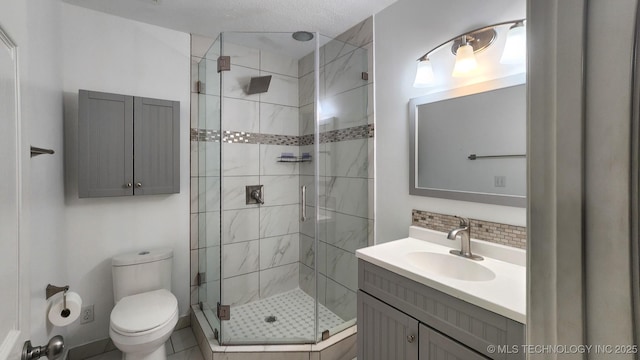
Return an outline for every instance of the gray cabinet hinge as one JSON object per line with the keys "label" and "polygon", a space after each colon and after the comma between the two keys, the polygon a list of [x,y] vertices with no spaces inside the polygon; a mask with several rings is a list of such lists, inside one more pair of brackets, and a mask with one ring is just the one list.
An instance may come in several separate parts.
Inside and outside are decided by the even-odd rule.
{"label": "gray cabinet hinge", "polygon": [[329,339],[330,335],[330,334],[329,330],[326,330],[322,332],[321,338],[323,341]]}
{"label": "gray cabinet hinge", "polygon": [[219,332],[217,328],[214,328],[213,332],[214,338],[215,340],[219,340]]}
{"label": "gray cabinet hinge", "polygon": [[223,71],[229,71],[231,66],[230,60],[230,56],[220,56],[217,60],[217,69],[218,73],[222,72]]}
{"label": "gray cabinet hinge", "polygon": [[368,72],[362,72],[361,75],[361,79],[366,81],[369,80],[369,76]]}
{"label": "gray cabinet hinge", "polygon": [[217,316],[221,321],[224,320],[230,320],[230,306],[228,305],[222,305],[219,303],[217,303]]}

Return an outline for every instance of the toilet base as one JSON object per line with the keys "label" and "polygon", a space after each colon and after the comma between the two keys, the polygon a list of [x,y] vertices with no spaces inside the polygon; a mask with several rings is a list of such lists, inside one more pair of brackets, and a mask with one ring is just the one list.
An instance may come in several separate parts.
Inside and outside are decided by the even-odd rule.
{"label": "toilet base", "polygon": [[154,351],[150,353],[142,353],[138,352],[132,353],[123,353],[122,359],[125,360],[167,360],[165,344],[164,344]]}

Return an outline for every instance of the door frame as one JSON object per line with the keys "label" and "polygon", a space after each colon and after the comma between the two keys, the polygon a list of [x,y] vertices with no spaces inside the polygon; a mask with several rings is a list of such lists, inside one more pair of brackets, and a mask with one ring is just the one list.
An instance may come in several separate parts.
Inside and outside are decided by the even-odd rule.
{"label": "door frame", "polygon": [[27,225],[28,209],[28,198],[25,197],[27,185],[25,180],[28,179],[28,167],[23,166],[29,159],[30,153],[25,136],[21,114],[21,105],[19,53],[19,47],[0,25],[0,45],[4,46],[13,57],[13,71],[15,79],[15,130],[16,144],[15,154],[16,168],[15,180],[16,184],[17,205],[16,209],[17,217],[17,251],[15,255],[17,260],[16,299],[13,308],[17,315],[14,326],[4,339],[0,339],[0,360],[9,359],[16,359],[20,357],[24,341],[31,335],[29,329],[30,301],[28,267],[29,262],[28,251],[28,229]]}

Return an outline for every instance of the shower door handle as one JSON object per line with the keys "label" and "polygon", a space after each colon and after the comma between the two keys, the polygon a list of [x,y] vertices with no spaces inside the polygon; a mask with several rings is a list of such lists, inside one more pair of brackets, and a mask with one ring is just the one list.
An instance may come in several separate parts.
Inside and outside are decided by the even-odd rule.
{"label": "shower door handle", "polygon": [[301,216],[300,220],[303,222],[306,221],[306,185],[302,185],[304,186],[301,186],[301,200],[300,204],[301,208],[300,210]]}

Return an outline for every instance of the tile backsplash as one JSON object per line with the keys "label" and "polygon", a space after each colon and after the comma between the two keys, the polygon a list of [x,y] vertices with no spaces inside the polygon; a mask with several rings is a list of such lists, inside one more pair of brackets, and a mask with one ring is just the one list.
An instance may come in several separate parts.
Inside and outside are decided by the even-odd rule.
{"label": "tile backsplash", "polygon": [[[526,227],[517,226],[474,219],[470,219],[471,225],[471,237],[477,239],[522,249],[526,249],[526,244],[527,238]],[[443,232],[447,232],[459,225],[459,220],[452,215],[443,214],[413,209],[412,212],[412,225]]]}

